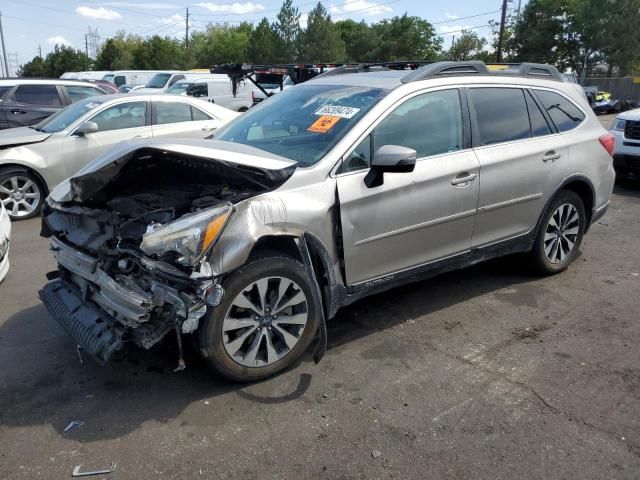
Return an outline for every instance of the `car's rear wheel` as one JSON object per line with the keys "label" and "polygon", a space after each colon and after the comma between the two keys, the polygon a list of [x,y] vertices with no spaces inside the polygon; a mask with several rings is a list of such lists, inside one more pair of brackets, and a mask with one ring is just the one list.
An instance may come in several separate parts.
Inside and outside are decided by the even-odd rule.
{"label": "car's rear wheel", "polygon": [[553,274],[563,271],[575,258],[579,250],[586,225],[586,216],[583,202],[577,193],[567,190],[563,190],[553,200],[546,211],[540,224],[532,252],[533,263],[539,272],[546,274]]}
{"label": "car's rear wheel", "polygon": [[0,199],[12,220],[21,220],[34,217],[39,214],[41,208],[45,198],[45,191],[41,183],[37,177],[31,173],[25,170],[5,170],[0,172]]}
{"label": "car's rear wheel", "polygon": [[320,308],[313,294],[313,287],[302,264],[290,257],[269,257],[253,261],[232,274],[223,284],[225,293],[223,301],[203,318],[198,333],[199,349],[209,366],[228,378],[237,381],[257,381],[271,376],[295,364],[301,357],[311,342],[318,325]]}

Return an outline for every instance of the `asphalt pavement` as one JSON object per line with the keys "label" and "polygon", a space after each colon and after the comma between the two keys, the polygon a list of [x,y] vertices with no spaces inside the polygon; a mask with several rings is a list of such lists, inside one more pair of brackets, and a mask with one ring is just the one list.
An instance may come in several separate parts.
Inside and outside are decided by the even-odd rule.
{"label": "asphalt pavement", "polygon": [[[507,257],[371,297],[342,310],[329,326],[329,351],[318,366],[308,358],[294,369],[262,383],[246,385],[231,384],[207,371],[190,348],[185,372],[172,373],[178,355],[172,341],[150,350],[132,350],[105,368],[79,356],[70,337],[51,319],[36,297],[46,272],[55,268],[46,240],[39,237],[39,220],[14,223],[11,251],[11,271],[0,287],[0,462],[0,479],[69,478],[75,465],[98,470],[117,462],[117,469],[103,479],[189,478],[230,479],[635,479],[640,478],[640,262],[640,185],[617,185],[609,212],[586,234],[579,257],[564,274],[542,278],[530,274],[519,257]],[[64,431],[73,420],[84,422]]]}

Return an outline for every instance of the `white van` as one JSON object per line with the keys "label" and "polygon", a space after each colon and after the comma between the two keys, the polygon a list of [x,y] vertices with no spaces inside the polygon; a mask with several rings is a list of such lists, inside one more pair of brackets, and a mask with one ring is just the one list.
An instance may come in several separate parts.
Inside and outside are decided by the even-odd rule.
{"label": "white van", "polygon": [[87,80],[89,81],[102,80],[104,76],[113,72],[107,71],[83,71],[81,72],[77,72],[77,80]]}
{"label": "white van", "polygon": [[124,70],[118,71],[111,72],[103,76],[102,80],[108,81],[115,84],[118,87],[126,84],[131,86],[140,85],[146,85],[157,72],[158,71],[146,71],[142,70],[138,71],[130,70]]}
{"label": "white van", "polygon": [[237,86],[236,95],[233,94],[232,83],[227,75],[207,75],[209,76],[199,78],[194,81],[187,80],[179,81],[166,92],[192,96],[227,108],[236,111],[242,112],[247,110],[251,107],[253,103],[251,86],[246,82],[240,82]]}

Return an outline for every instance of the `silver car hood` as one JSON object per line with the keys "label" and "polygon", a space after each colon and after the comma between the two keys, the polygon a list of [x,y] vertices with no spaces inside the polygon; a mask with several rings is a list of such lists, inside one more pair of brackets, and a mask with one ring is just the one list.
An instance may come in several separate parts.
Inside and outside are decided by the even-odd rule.
{"label": "silver car hood", "polygon": [[291,175],[297,166],[296,162],[274,154],[245,145],[217,140],[198,140],[170,139],[134,140],[121,143],[85,166],[72,177],[64,181],[51,191],[49,198],[56,202],[83,201],[101,189],[112,180],[129,161],[144,161],[146,151],[158,151],[200,158],[223,164],[228,167],[242,169],[244,175],[251,176],[253,171],[257,182],[264,181],[278,183]]}
{"label": "silver car hood", "polygon": [[14,128],[0,130],[0,149],[3,149],[21,145],[40,142],[45,140],[51,136],[51,133],[40,132],[28,127],[20,127]]}

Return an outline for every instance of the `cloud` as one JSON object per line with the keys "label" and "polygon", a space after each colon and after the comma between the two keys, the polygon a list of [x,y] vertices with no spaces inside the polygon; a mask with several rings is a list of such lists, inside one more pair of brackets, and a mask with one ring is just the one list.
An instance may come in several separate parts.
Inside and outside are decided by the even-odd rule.
{"label": "cloud", "polygon": [[149,3],[127,2],[119,2],[101,2],[101,4],[105,6],[122,7],[126,7],[142,9],[177,9],[182,7],[174,4],[164,3]]}
{"label": "cloud", "polygon": [[52,36],[54,37],[49,37],[47,40],[48,43],[54,45],[61,45],[70,46],[71,42],[62,36]]}
{"label": "cloud", "polygon": [[171,24],[179,22],[183,22],[185,21],[185,17],[179,14],[175,14],[171,16],[159,19],[158,21],[161,23],[166,24]]}
{"label": "cloud", "polygon": [[458,15],[453,14],[446,12],[445,15],[448,19],[452,19],[452,20],[460,18],[458,16]]}
{"label": "cloud", "polygon": [[299,24],[302,29],[306,29],[307,27],[309,14],[307,13],[303,13],[300,15]]}
{"label": "cloud", "polygon": [[107,9],[103,7],[94,8],[86,6],[78,6],[75,11],[79,15],[95,19],[109,20],[113,20],[120,19],[121,15],[117,12],[113,10]]}
{"label": "cloud", "polygon": [[333,5],[328,9],[333,15],[356,13],[368,16],[380,15],[392,11],[392,8],[386,5],[381,5],[377,3],[364,0],[355,0],[345,4],[340,7]]}
{"label": "cloud", "polygon": [[443,25],[440,26],[440,32],[445,35],[453,33],[457,33],[461,31],[462,30],[468,30],[472,29],[472,27],[468,25],[464,25],[459,24],[455,25],[451,25],[447,26]]}
{"label": "cloud", "polygon": [[264,6],[260,4],[255,4],[251,2],[226,4],[219,4],[207,2],[203,2],[194,5],[194,6],[206,9],[214,13],[224,13],[243,14],[259,12],[265,10]]}

